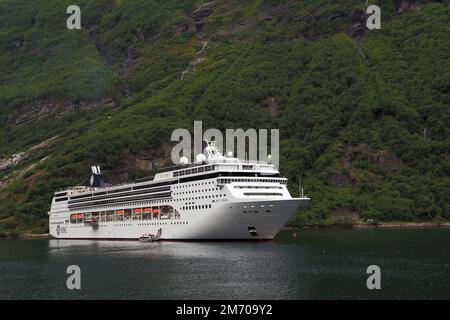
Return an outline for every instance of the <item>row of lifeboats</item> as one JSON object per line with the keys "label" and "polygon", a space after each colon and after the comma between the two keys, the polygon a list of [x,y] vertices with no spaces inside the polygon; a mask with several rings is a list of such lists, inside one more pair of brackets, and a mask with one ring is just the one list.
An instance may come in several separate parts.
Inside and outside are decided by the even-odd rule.
{"label": "row of lifeboats", "polygon": [[70,217],[72,219],[83,219],[84,217],[84,213],[79,213],[81,214],[71,214]]}
{"label": "row of lifeboats", "polygon": [[[153,213],[155,215],[159,213],[160,211],[160,209],[156,208],[136,208],[132,210],[136,214],[146,213],[149,214]],[[79,213],[77,214],[71,214],[70,217],[72,219],[84,219],[85,215],[85,213]],[[115,213],[119,215],[121,215],[125,214],[125,210],[123,209],[119,209],[121,210],[115,210]]]}
{"label": "row of lifeboats", "polygon": [[[160,210],[157,208],[146,208],[142,209],[140,208],[136,208],[132,210],[134,211],[132,212],[137,213],[149,213],[158,214]],[[123,209],[119,210],[116,210],[116,214],[124,214],[125,212],[125,210]]]}

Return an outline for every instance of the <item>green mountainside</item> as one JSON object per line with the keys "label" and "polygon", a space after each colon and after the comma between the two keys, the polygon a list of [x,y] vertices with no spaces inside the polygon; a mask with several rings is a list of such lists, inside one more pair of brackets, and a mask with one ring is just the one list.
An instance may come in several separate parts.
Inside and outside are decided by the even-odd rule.
{"label": "green mountainside", "polygon": [[312,200],[310,206],[292,221],[293,225],[349,224],[359,221],[441,221],[450,220],[450,23],[450,8],[446,1],[386,0],[369,2],[382,8],[382,30],[368,30],[365,26],[365,1],[294,0],[218,0],[208,4],[190,0],[76,0],[82,11],[82,30],[68,30],[66,9],[73,0],[1,0],[0,5],[0,236],[47,231],[47,214],[53,192],[63,187],[78,184],[88,177],[91,165],[98,164],[113,182],[120,183],[153,174],[155,167],[170,163],[170,135],[175,128],[192,129],[194,120],[203,120],[203,128],[280,128],[280,170],[290,181],[292,195],[299,194],[298,178]]}

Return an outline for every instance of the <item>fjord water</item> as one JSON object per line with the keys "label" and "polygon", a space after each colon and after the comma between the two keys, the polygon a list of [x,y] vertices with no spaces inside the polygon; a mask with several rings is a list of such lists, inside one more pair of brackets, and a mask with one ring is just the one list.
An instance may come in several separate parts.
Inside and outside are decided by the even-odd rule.
{"label": "fjord water", "polygon": [[[398,299],[450,299],[450,229],[436,229],[392,230],[375,229],[357,230],[296,230],[296,238],[291,231],[282,231],[274,242],[171,242],[145,243],[126,241],[35,240],[10,240],[0,241],[0,299],[377,299],[381,298]],[[68,290],[66,286],[67,277],[66,270],[69,265],[78,265],[81,269],[81,290]],[[378,265],[381,269],[381,290],[368,290],[366,286],[367,277],[366,270],[369,265]]]}

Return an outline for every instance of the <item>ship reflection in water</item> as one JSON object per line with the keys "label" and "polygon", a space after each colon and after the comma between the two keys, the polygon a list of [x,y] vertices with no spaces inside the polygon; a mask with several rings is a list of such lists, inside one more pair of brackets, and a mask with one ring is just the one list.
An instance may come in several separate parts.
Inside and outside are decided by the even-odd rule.
{"label": "ship reflection in water", "polygon": [[[398,230],[298,230],[296,234],[286,231],[279,234],[274,242],[159,242],[59,240],[0,241],[0,298],[37,299],[242,299],[306,299],[379,298],[450,298],[450,256],[447,251],[450,238],[450,229]],[[381,290],[368,290],[366,286],[367,266],[377,264],[382,272]],[[78,265],[81,270],[81,290],[68,290],[66,286],[67,275],[66,270],[69,265]]]}

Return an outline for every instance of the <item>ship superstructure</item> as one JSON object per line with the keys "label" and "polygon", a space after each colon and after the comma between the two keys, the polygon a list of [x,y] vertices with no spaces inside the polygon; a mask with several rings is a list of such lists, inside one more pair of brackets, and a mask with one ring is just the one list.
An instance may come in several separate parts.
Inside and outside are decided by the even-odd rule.
{"label": "ship superstructure", "polygon": [[157,172],[153,178],[139,180],[133,183],[112,186],[97,166],[92,167],[92,174],[88,186],[78,186],[55,192],[49,213],[49,229],[51,237],[63,239],[138,239],[145,235],[159,235],[160,240],[192,240],[273,239],[282,227],[304,206],[309,202],[309,197],[292,198],[287,188],[287,178],[282,178],[273,164],[260,161],[247,161],[236,158],[223,156],[213,142],[207,142],[205,153],[198,156],[196,162],[189,164],[185,160],[183,165],[166,168]]}

